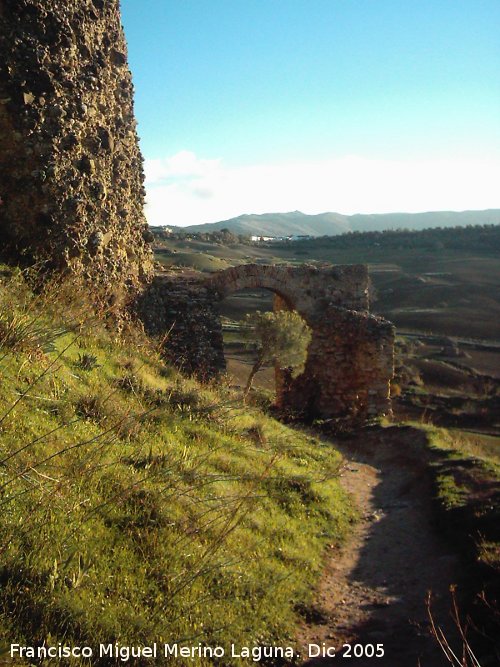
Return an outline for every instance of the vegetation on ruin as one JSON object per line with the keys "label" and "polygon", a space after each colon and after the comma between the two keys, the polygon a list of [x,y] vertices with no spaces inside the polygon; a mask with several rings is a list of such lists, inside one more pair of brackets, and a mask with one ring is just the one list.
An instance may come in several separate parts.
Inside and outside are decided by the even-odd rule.
{"label": "vegetation on ruin", "polygon": [[244,398],[246,399],[252,387],[255,376],[265,365],[274,365],[281,369],[290,369],[291,376],[295,378],[303,372],[307,356],[307,350],[312,336],[310,328],[296,311],[281,311],[262,313],[258,311],[247,315],[245,321],[246,327],[245,332],[250,346],[252,346],[255,358],[244,389]]}

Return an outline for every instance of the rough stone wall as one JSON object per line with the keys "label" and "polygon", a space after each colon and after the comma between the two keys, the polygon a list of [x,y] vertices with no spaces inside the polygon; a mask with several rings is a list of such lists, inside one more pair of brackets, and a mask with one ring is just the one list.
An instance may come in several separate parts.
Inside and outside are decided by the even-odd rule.
{"label": "rough stone wall", "polygon": [[148,291],[142,296],[139,306],[147,331],[158,336],[170,331],[164,347],[167,357],[186,371],[205,379],[213,377],[225,368],[221,325],[217,306],[218,302],[233,292],[246,288],[267,288],[275,293],[275,309],[296,309],[313,330],[304,373],[294,380],[288,371],[276,370],[276,404],[285,411],[309,419],[320,418],[336,420],[341,423],[354,424],[391,412],[390,383],[393,373],[394,328],[392,324],[368,313],[368,274],[365,266],[309,267],[244,265],[213,274],[208,278],[196,273],[183,274],[175,273],[157,277]]}
{"label": "rough stone wall", "polygon": [[303,416],[307,419],[324,418],[350,423],[362,422],[374,417],[391,413],[390,384],[393,373],[394,326],[383,319],[367,313],[331,306],[316,314],[311,322],[312,338],[308,351],[308,357],[304,373],[294,380],[289,373],[278,369],[276,373],[277,403],[284,411]]}
{"label": "rough stone wall", "polygon": [[137,300],[137,310],[147,333],[158,338],[166,337],[162,347],[166,358],[185,373],[206,380],[212,379],[225,369],[221,320],[217,311],[218,296],[205,282],[205,278],[199,274],[189,274],[167,273],[156,276],[148,288]]}
{"label": "rough stone wall", "polygon": [[120,15],[118,0],[0,0],[0,214],[0,232],[10,257],[28,262],[41,261],[49,267],[82,276],[92,285],[113,294],[134,289],[152,273],[152,257],[149,246],[150,236],[143,213],[144,194],[142,160],[138,145],[133,108],[133,91]]}
{"label": "rough stone wall", "polygon": [[332,304],[359,310],[367,310],[369,305],[368,298],[368,273],[366,265],[343,265],[335,266],[329,265],[323,268],[305,264],[299,266],[247,264],[227,269],[213,274],[208,281],[222,299],[236,291],[247,288],[266,288],[278,295],[291,309],[296,309],[306,321],[312,313],[328,304]]}

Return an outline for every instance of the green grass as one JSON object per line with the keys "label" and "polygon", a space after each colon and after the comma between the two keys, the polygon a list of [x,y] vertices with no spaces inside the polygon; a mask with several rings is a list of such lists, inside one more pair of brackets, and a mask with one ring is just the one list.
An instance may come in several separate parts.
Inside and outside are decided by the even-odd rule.
{"label": "green grass", "polygon": [[437,494],[445,510],[447,511],[465,506],[467,502],[467,488],[458,484],[452,475],[445,472],[436,475]]}
{"label": "green grass", "polygon": [[431,446],[445,452],[450,459],[463,459],[464,456],[474,462],[479,469],[483,469],[489,471],[492,475],[500,477],[500,437],[496,436],[490,436],[478,433],[474,433],[458,429],[449,429],[430,427],[427,430],[430,437]]}
{"label": "green grass", "polygon": [[[166,366],[150,343],[132,331],[120,338],[97,321],[67,324],[68,307],[54,297],[34,298],[18,279],[4,278],[0,291],[4,327],[16,327],[15,317],[28,312],[55,345],[46,353],[36,339],[17,345],[0,333],[0,643],[96,644],[114,642],[126,645],[168,641],[227,645],[231,642],[251,645],[293,642],[296,604],[307,602],[321,569],[325,544],[341,542],[355,516],[337,478],[340,456],[331,446],[276,422],[256,408],[243,408],[229,390],[199,385]],[[188,664],[209,665],[210,661],[201,658]],[[84,354],[93,361],[82,365]]]}
{"label": "green grass", "polygon": [[473,562],[485,565],[492,574],[492,579],[498,586],[498,576],[500,572],[500,509],[498,505],[498,491],[500,480],[500,453],[498,449],[499,439],[473,434],[455,429],[450,430],[420,425],[427,433],[430,450],[435,457],[431,466],[435,486],[437,506],[441,511],[443,528],[450,533],[461,549],[473,554]]}
{"label": "green grass", "polygon": [[475,458],[481,459],[491,467],[496,469],[500,477],[500,436],[493,436],[477,433],[472,433],[455,429],[449,429],[449,439],[454,443],[458,450],[463,452]]}

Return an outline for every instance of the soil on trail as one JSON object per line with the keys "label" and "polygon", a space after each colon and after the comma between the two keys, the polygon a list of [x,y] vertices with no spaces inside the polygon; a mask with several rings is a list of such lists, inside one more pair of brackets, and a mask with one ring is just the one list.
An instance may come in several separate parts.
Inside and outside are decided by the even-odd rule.
{"label": "soil on trail", "polygon": [[[449,665],[429,631],[430,626],[426,605],[427,592],[432,591],[432,608],[435,621],[442,627],[454,646],[459,646],[450,616],[450,585],[458,582],[460,571],[458,558],[440,537],[433,520],[429,474],[423,456],[422,440],[426,436],[413,429],[393,427],[365,431],[339,445],[346,460],[342,475],[343,486],[353,497],[362,516],[350,540],[342,550],[333,550],[327,559],[325,571],[316,593],[313,606],[304,612],[304,621],[298,636],[303,667],[324,666],[344,663],[372,667],[438,667]],[[384,657],[341,657],[343,643],[370,645],[383,644]],[[310,644],[337,648],[337,657],[324,657],[317,649],[307,650]]]}

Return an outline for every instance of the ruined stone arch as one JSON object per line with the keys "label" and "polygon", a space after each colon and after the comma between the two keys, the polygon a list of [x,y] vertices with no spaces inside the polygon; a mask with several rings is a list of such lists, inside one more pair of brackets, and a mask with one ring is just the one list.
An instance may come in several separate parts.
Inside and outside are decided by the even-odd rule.
{"label": "ruined stone arch", "polygon": [[299,266],[246,264],[213,273],[205,282],[221,299],[237,291],[248,288],[258,288],[270,290],[290,309],[296,310],[308,322],[321,305],[326,303],[364,310],[368,310],[368,274],[365,266],[359,265],[318,267],[304,264]]}
{"label": "ruined stone arch", "polygon": [[234,267],[214,273],[207,282],[217,295],[220,301],[237,292],[247,289],[264,289],[273,293],[275,298],[282,306],[289,310],[297,310],[305,320],[304,314],[300,313],[297,304],[297,295],[290,284],[285,282],[278,272],[270,270],[273,266],[252,264]]}
{"label": "ruined stone arch", "polygon": [[393,372],[394,329],[392,324],[368,312],[368,271],[365,265],[325,266],[298,265],[267,265],[247,264],[214,273],[208,276],[194,272],[159,274],[138,305],[146,327],[150,333],[160,335],[171,331],[165,346],[165,355],[184,371],[204,379],[215,377],[225,369],[221,323],[218,311],[218,303],[231,294],[246,288],[260,288],[275,292],[275,308],[296,309],[313,331],[304,373],[294,380],[287,372],[276,371],[276,402],[279,408],[308,419],[321,418],[355,422],[390,413],[390,382]]}

